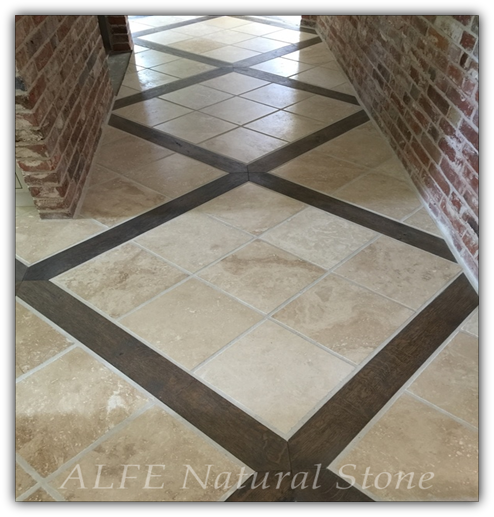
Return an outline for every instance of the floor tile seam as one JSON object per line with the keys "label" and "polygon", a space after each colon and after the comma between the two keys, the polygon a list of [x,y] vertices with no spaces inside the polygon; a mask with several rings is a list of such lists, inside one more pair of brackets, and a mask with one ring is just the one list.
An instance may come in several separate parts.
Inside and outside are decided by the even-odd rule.
{"label": "floor tile seam", "polygon": [[463,328],[462,327],[461,332],[462,332],[480,341],[480,339],[478,335],[470,331]]}
{"label": "floor tile seam", "polygon": [[17,495],[16,500],[22,500],[28,497],[40,488],[44,488],[44,479],[20,453],[16,449],[15,454],[15,462],[35,481],[35,485],[31,487],[18,496]]}
{"label": "floor tile seam", "polygon": [[20,502],[24,501],[33,494],[40,489],[43,489],[42,483],[38,482],[37,483],[22,493],[15,497],[15,502]]}
{"label": "floor tile seam", "polygon": [[[173,23],[158,27],[150,26],[150,29],[155,29],[150,33],[149,34],[171,30],[178,28],[196,24],[197,23],[201,23],[221,16],[218,15],[206,15],[208,16],[203,16],[197,19],[187,20],[180,22]],[[143,32],[147,32],[147,30],[143,31],[132,32],[132,37],[138,37]],[[147,16],[152,16],[151,14]]]}

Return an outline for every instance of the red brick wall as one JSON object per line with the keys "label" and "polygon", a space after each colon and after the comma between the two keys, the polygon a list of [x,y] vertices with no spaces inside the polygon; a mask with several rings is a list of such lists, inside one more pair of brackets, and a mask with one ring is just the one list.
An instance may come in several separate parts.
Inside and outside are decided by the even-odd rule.
{"label": "red brick wall", "polygon": [[73,213],[82,190],[101,132],[101,127],[111,107],[113,95],[106,59],[96,16],[16,16],[15,47],[16,73],[16,158],[42,218],[70,217]]}
{"label": "red brick wall", "polygon": [[478,115],[478,16],[463,15],[459,16],[318,16],[317,29],[349,77],[363,103],[388,139],[410,174],[413,181],[471,274],[471,278],[478,278]]}
{"label": "red brick wall", "polygon": [[127,16],[120,15],[118,16],[106,16],[110,33],[110,40],[111,50],[115,52],[127,52],[133,50],[133,44]]}
{"label": "red brick wall", "polygon": [[301,18],[301,26],[304,27],[315,27],[316,25],[317,20],[317,16],[315,15],[302,15]]}

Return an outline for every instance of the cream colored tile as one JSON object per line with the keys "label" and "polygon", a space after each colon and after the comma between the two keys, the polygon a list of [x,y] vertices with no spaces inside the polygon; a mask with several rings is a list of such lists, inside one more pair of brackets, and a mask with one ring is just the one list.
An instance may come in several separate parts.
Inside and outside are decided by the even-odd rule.
{"label": "cream colored tile", "polygon": [[123,98],[140,93],[140,91],[123,85],[121,85],[118,91],[118,96],[117,94],[116,99],[120,99]]}
{"label": "cream colored tile", "polygon": [[24,261],[31,264],[72,246],[97,234],[102,232],[104,229],[94,221],[86,219],[48,220],[41,220],[36,209],[32,207],[22,215],[16,218],[16,254]]}
{"label": "cream colored tile", "polygon": [[117,172],[125,173],[157,160],[173,154],[174,152],[132,135],[127,136],[112,143],[102,146],[98,151],[95,158],[95,162]]}
{"label": "cream colored tile", "polygon": [[177,80],[176,76],[167,75],[151,69],[144,69],[139,71],[125,74],[122,84],[127,87],[137,90],[142,91],[166,84]]}
{"label": "cream colored tile", "polygon": [[421,206],[421,202],[414,190],[406,183],[387,175],[376,172],[372,172],[364,176],[334,192],[333,196],[356,205],[363,207],[383,215],[399,220],[410,214]]}
{"label": "cream colored tile", "polygon": [[254,36],[262,36],[273,33],[277,32],[281,32],[282,29],[278,27],[266,24],[254,22],[250,22],[239,27],[235,27],[235,30],[239,32],[250,34]]}
{"label": "cream colored tile", "polygon": [[137,103],[115,110],[115,114],[134,121],[147,126],[155,126],[175,118],[182,116],[191,112],[191,110],[182,106],[157,98],[153,98],[142,102]]}
{"label": "cream colored tile", "polygon": [[167,199],[172,199],[180,196],[225,175],[225,172],[203,163],[183,155],[175,154],[127,174],[128,177],[166,196]]}
{"label": "cream colored tile", "polygon": [[87,181],[87,186],[92,186],[109,181],[115,179],[120,175],[96,163],[92,167],[89,175]]}
{"label": "cream colored tile", "polygon": [[324,150],[335,157],[369,167],[377,167],[393,157],[394,153],[389,145],[373,126],[371,122],[368,122],[326,143],[321,146]]}
{"label": "cream colored tile", "polygon": [[[94,449],[83,456],[79,462],[86,489],[81,491],[79,480],[69,480],[64,484],[65,480],[69,477],[73,465],[61,473],[51,484],[69,501],[219,501],[227,490],[237,483],[241,472],[241,465],[213,446],[199,434],[159,407],[153,407]],[[127,469],[129,478],[125,480],[124,489],[120,488],[122,483],[123,465],[138,465]],[[97,465],[105,465],[101,470],[99,487],[109,487],[105,489],[95,489],[98,470]],[[187,476],[187,464],[206,485],[206,489],[201,486],[191,471]],[[228,478],[226,473],[230,473],[230,482],[228,486],[220,486]],[[244,480],[253,471],[246,467]],[[149,465],[156,465],[150,469]]]}
{"label": "cream colored tile", "polygon": [[267,321],[196,371],[199,377],[216,387],[282,432],[287,433],[324,397],[345,377],[353,371],[351,366],[272,322]]}
{"label": "cream colored tile", "polygon": [[457,264],[391,238],[383,236],[336,269],[337,273],[373,290],[400,302],[413,309],[417,309],[434,295],[457,275],[462,270]]}
{"label": "cream colored tile", "polygon": [[201,143],[201,147],[245,163],[249,163],[287,144],[286,141],[271,137],[242,127],[223,134]]}
{"label": "cream colored tile", "polygon": [[205,52],[201,54],[210,58],[216,59],[227,62],[232,63],[249,58],[260,54],[257,52],[229,45],[227,45],[220,48]]}
{"label": "cream colored tile", "polygon": [[197,16],[150,16],[145,18],[140,19],[140,22],[153,27],[165,27],[173,24],[191,20],[197,18]]}
{"label": "cream colored tile", "polygon": [[241,40],[238,42],[233,42],[234,46],[262,53],[267,52],[281,48],[287,45],[287,43],[282,41],[277,41],[272,39],[268,39],[264,37],[256,37],[252,38],[249,34],[249,39]]}
{"label": "cream colored tile", "polygon": [[186,34],[171,30],[166,30],[164,31],[144,36],[141,37],[141,39],[147,41],[157,43],[161,45],[167,45],[181,41],[183,41],[191,38],[191,36]]}
{"label": "cream colored tile", "polygon": [[199,270],[250,240],[249,236],[194,210],[187,213],[144,234],[136,239],[138,243],[168,260],[192,272]]}
{"label": "cream colored tile", "polygon": [[327,154],[322,148],[318,147],[302,155],[271,171],[270,173],[288,180],[305,186],[312,189],[326,194],[330,194],[369,170],[355,164],[337,159]]}
{"label": "cream colored tile", "polygon": [[199,276],[262,311],[268,313],[292,296],[324,274],[324,270],[297,257],[263,242],[255,241],[200,273]]}
{"label": "cream colored tile", "polygon": [[156,126],[156,129],[193,143],[199,143],[236,128],[237,126],[228,122],[219,119],[199,112],[193,112],[183,116]]}
{"label": "cream colored tile", "polygon": [[209,357],[261,319],[259,314],[199,281],[191,279],[154,300],[121,320],[122,324],[187,369],[192,369]]}
{"label": "cream colored tile", "polygon": [[270,107],[262,104],[237,97],[235,97],[203,109],[202,112],[210,115],[230,122],[236,124],[245,124],[261,117],[263,117],[276,111],[276,108]]}
{"label": "cream colored tile", "polygon": [[[180,78],[186,78],[214,69],[213,66],[187,59],[180,59],[154,67],[153,70]],[[201,48],[209,48],[203,43],[197,46]],[[188,51],[199,53],[196,51],[188,50]],[[183,42],[183,47],[187,42]],[[182,50],[187,50],[187,48],[182,48]]]}
{"label": "cream colored tile", "polygon": [[479,334],[479,310],[475,309],[471,315],[466,321],[462,327],[462,329],[476,336],[480,335]]}
{"label": "cream colored tile", "polygon": [[348,81],[348,79],[344,73],[339,70],[330,69],[322,66],[318,66],[293,76],[291,78],[302,82],[330,89],[343,83]]}
{"label": "cream colored tile", "polygon": [[441,233],[436,225],[434,221],[429,215],[425,208],[422,208],[414,214],[406,218],[404,221],[406,224],[425,231],[432,234],[442,238],[443,237]]}
{"label": "cream colored tile", "polygon": [[134,55],[136,64],[146,68],[150,68],[170,62],[175,61],[180,59],[179,57],[171,54],[154,50],[148,50]]}
{"label": "cream colored tile", "polygon": [[[216,32],[208,36],[208,38],[214,41],[227,45],[231,45],[240,46],[237,43],[254,39],[252,35],[244,33],[237,32],[232,30],[223,30],[220,32]],[[249,49],[252,50],[257,50],[255,49]]]}
{"label": "cream colored tile", "polygon": [[478,339],[460,331],[451,341],[427,367],[409,388],[411,392],[425,399],[439,407],[477,427],[478,425],[478,370],[479,366],[478,347]]}
{"label": "cream colored tile", "polygon": [[288,43],[296,43],[310,39],[316,38],[318,35],[314,34],[289,29],[283,29],[283,30],[272,32],[266,35],[267,38],[273,39],[281,41]]}
{"label": "cream colored tile", "polygon": [[[125,132],[115,128],[111,126],[106,125],[103,126],[102,135],[100,141],[100,146],[102,147],[115,142],[129,136],[129,134]],[[136,90],[135,93],[139,93]]]}
{"label": "cream colored tile", "polygon": [[242,97],[276,107],[281,109],[311,97],[313,94],[303,91],[276,84],[269,84],[269,85],[262,87],[250,92],[243,94]]}
{"label": "cream colored tile", "polygon": [[[225,46],[225,44],[214,40],[206,36],[204,37],[195,37],[188,40],[170,44],[170,48],[171,47],[188,52],[196,54],[201,54],[208,51],[215,50],[221,48]],[[209,70],[214,68],[207,65]],[[165,71],[167,70],[163,70],[164,73],[169,73]],[[198,64],[202,64],[203,63],[195,62]]]}
{"label": "cream colored tile", "polygon": [[32,494],[27,498],[22,501],[26,502],[55,502],[55,501],[46,491],[41,488],[40,488]]}
{"label": "cream colored tile", "polygon": [[[338,458],[330,467],[335,473],[346,464],[342,472],[353,476],[358,484],[362,486],[366,469],[368,469],[367,487],[369,491],[383,500],[390,501],[469,501],[478,499],[478,438],[476,432],[404,393],[394,404],[355,446]],[[392,476],[389,487],[380,489],[375,487],[375,481],[383,488],[388,480],[388,475],[377,476],[385,471]],[[400,472],[404,475],[410,473],[414,474],[413,479],[408,489],[409,476],[403,479],[397,487]],[[422,485],[424,489],[419,488],[421,475],[425,475]],[[433,478],[426,474],[430,472],[434,474]]]}
{"label": "cream colored tile", "polygon": [[306,205],[300,202],[251,183],[247,183],[198,207],[197,211],[210,214],[236,227],[255,235],[262,233],[303,209]]}
{"label": "cream colored tile", "polygon": [[324,43],[320,43],[303,49],[283,56],[284,58],[299,61],[303,63],[311,64],[316,65],[320,65],[328,62],[335,59],[335,57],[329,50]]}
{"label": "cream colored tile", "polygon": [[22,305],[16,302],[15,311],[15,338],[16,346],[15,350],[16,364],[19,370],[19,374],[25,373],[44,362],[73,344],[73,342],[60,333],[51,326]]}
{"label": "cream colored tile", "polygon": [[200,84],[197,84],[192,86],[181,89],[177,91],[160,96],[160,98],[174,103],[182,105],[195,110],[201,109],[227,99],[232,96],[214,89],[205,87]]}
{"label": "cream colored tile", "polygon": [[326,97],[315,95],[308,99],[287,107],[286,111],[297,114],[323,122],[328,125],[332,124],[361,110],[361,107]]}
{"label": "cream colored tile", "polygon": [[297,74],[309,69],[313,66],[296,61],[281,57],[269,60],[254,66],[252,68],[281,76],[286,77]]}
{"label": "cream colored tile", "polygon": [[17,462],[15,468],[15,494],[16,498],[25,492],[36,484],[36,481],[27,473],[24,470]]}
{"label": "cream colored tile", "polygon": [[275,314],[274,318],[349,359],[357,363],[362,361],[397,330],[414,312],[335,275],[329,275]]}
{"label": "cream colored tile", "polygon": [[235,95],[239,95],[246,92],[269,84],[268,82],[260,80],[256,78],[233,72],[201,83],[202,85]]}
{"label": "cream colored tile", "polygon": [[[194,36],[193,40],[199,41],[206,38],[215,33],[219,32],[223,30],[221,27],[216,27],[209,24],[199,23],[178,27],[172,31]],[[173,43],[169,46],[174,46],[177,45]],[[194,52],[194,49],[189,51]]]}
{"label": "cream colored tile", "polygon": [[42,477],[47,476],[146,403],[146,399],[134,388],[91,356],[79,349],[74,349],[52,363],[17,384],[16,391],[16,450]]}
{"label": "cream colored tile", "polygon": [[185,274],[137,246],[128,243],[107,252],[90,261],[70,270],[55,278],[56,283],[75,293],[113,318],[118,318],[185,278]]}
{"label": "cream colored tile", "polygon": [[410,177],[403,165],[396,155],[378,165],[374,170],[379,173],[388,175],[396,179],[404,181],[409,183]]}
{"label": "cream colored tile", "polygon": [[349,95],[356,96],[356,92],[350,82],[345,82],[343,83],[338,85],[331,88],[334,91],[347,94]]}
{"label": "cream colored tile", "polygon": [[329,270],[352,253],[375,237],[376,233],[368,229],[317,209],[309,207],[281,225],[263,234],[262,239],[285,250]]}
{"label": "cream colored tile", "polygon": [[223,16],[205,21],[204,23],[211,26],[219,27],[223,29],[229,29],[236,28],[250,24],[248,20],[236,18],[228,16]]}
{"label": "cream colored tile", "polygon": [[124,177],[118,178],[89,188],[81,208],[81,214],[86,217],[93,218],[108,226],[114,226],[166,202],[167,198],[145,187],[128,180]]}

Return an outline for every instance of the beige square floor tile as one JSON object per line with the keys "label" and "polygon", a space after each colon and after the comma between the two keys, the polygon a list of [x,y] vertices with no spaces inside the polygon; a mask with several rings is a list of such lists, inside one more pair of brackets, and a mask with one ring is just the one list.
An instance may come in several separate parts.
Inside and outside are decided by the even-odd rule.
{"label": "beige square floor tile", "polygon": [[282,250],[263,242],[255,241],[200,273],[199,276],[249,304],[266,313],[273,311],[279,305],[324,274],[324,270]]}
{"label": "beige square floor tile", "polygon": [[156,192],[123,177],[118,178],[89,188],[86,195],[81,208],[81,215],[85,217],[92,218],[108,226],[114,226],[151,209],[167,201],[166,197]]}
{"label": "beige square floor tile", "polygon": [[331,89],[338,92],[343,93],[354,96],[356,96],[356,92],[352,85],[348,82],[345,82],[339,85],[335,86],[334,85]]}
{"label": "beige square floor tile", "polygon": [[352,163],[340,160],[329,155],[319,147],[302,155],[271,171],[269,173],[278,176],[320,192],[330,194],[368,171],[367,169]]}
{"label": "beige square floor tile", "polygon": [[[232,30],[224,30],[208,35],[208,38],[214,41],[227,45],[233,45],[237,46],[237,43],[249,40],[254,39],[253,35],[239,32]],[[249,49],[252,50],[257,50],[255,49]]]}
{"label": "beige square floor tile", "polygon": [[406,224],[427,232],[442,238],[443,237],[436,224],[430,216],[425,208],[421,208],[421,209],[405,219],[404,222]]}
{"label": "beige square floor tile", "polygon": [[185,278],[185,274],[137,246],[128,243],[103,254],[94,259],[64,273],[55,278],[55,282],[79,296],[113,318],[118,318]]}
{"label": "beige square floor tile", "polygon": [[[382,500],[391,501],[461,501],[478,500],[478,438],[476,432],[404,393],[355,446],[351,448],[330,465],[330,469],[336,472],[345,465],[356,465],[344,468],[342,473],[351,474],[359,485],[363,484],[365,471],[369,467],[368,490]],[[392,475],[392,481],[387,488],[377,489],[374,485],[377,475],[385,471]],[[404,475],[413,471],[414,477],[411,489],[407,489],[409,477],[404,479],[396,490],[398,475],[401,471]],[[433,472],[435,477],[425,476],[422,486],[431,488],[421,489],[419,485],[420,476],[428,472]],[[388,476],[382,475],[378,480],[379,486],[385,486]]]}
{"label": "beige square floor tile", "polygon": [[146,68],[150,68],[166,63],[181,59],[177,56],[163,52],[155,51],[157,50],[148,50],[134,55],[136,64]]}
{"label": "beige square floor tile", "polygon": [[135,54],[148,50],[148,49],[149,48],[138,45],[134,45],[133,49],[133,53]]}
{"label": "beige square floor tile", "polygon": [[462,329],[476,336],[480,335],[479,334],[479,309],[477,308],[466,321],[462,327]]}
{"label": "beige square floor tile", "polygon": [[91,167],[90,173],[87,180],[87,185],[92,186],[109,181],[115,179],[119,176],[116,172],[110,170],[96,163]]}
{"label": "beige square floor tile", "polygon": [[478,378],[479,360],[478,339],[460,331],[421,374],[409,388],[411,392],[475,426],[478,426]]}
{"label": "beige square floor tile", "polygon": [[333,196],[356,205],[395,219],[400,220],[414,211],[421,206],[421,202],[417,195],[407,183],[384,174],[376,172],[372,172],[364,176],[334,192]]}
{"label": "beige square floor tile", "polygon": [[271,137],[242,127],[216,137],[201,143],[201,147],[246,163],[249,163],[287,144],[286,141]]}
{"label": "beige square floor tile", "polygon": [[127,136],[107,145],[102,146],[98,151],[95,158],[95,162],[108,168],[111,170],[125,174],[125,173],[149,163],[173,154],[173,152],[169,150],[140,138],[128,134]]}
{"label": "beige square floor tile", "polygon": [[199,270],[250,240],[248,235],[194,210],[187,213],[144,234],[136,239],[138,243],[168,260],[192,272]]}
{"label": "beige square floor tile", "polygon": [[329,89],[348,81],[348,79],[344,73],[338,70],[331,69],[321,66],[316,67],[293,76],[291,78],[302,82],[318,86]]}
{"label": "beige square floor tile", "polygon": [[140,91],[123,85],[121,85],[118,91],[118,96],[117,94],[116,99],[119,99],[140,93]]}
{"label": "beige square floor tile", "polygon": [[251,22],[247,20],[228,16],[223,16],[205,21],[204,24],[222,28],[223,29],[228,29],[237,28],[241,26],[249,25]]}
{"label": "beige square floor tile", "polygon": [[275,314],[274,318],[358,364],[362,361],[397,330],[414,312],[335,275],[329,275]]}
{"label": "beige square floor tile", "polygon": [[196,371],[199,377],[216,387],[282,432],[287,433],[323,398],[345,377],[353,371],[351,366],[272,322],[267,321]]}
{"label": "beige square floor tile", "polygon": [[[226,478],[226,474],[220,475],[223,471],[231,474],[230,488],[238,481],[242,465],[232,459],[174,416],[155,406],[148,410],[94,449],[83,456],[79,462],[84,478],[86,489],[81,491],[79,480],[69,480],[64,484],[74,466],[70,466],[52,481],[51,485],[61,493],[67,501],[219,501],[229,488],[219,486]],[[207,488],[202,488],[191,472],[187,475],[186,489],[183,488],[187,469],[186,464],[190,466],[203,482],[207,477]],[[128,475],[133,477],[125,481],[124,489],[120,489],[123,469],[123,465],[140,465],[128,470]],[[98,468],[94,465],[105,465],[101,470],[99,487],[112,487],[105,490],[94,489]],[[160,489],[145,489],[148,473],[152,473],[147,486]],[[246,467],[244,480],[253,471]],[[215,488],[215,480],[219,477],[218,488]],[[211,465],[208,477],[208,465]]]}
{"label": "beige square floor tile", "polygon": [[332,268],[349,255],[378,235],[373,231],[317,209],[309,207],[282,224],[264,234],[262,239],[285,250],[326,269]]}
{"label": "beige square floor tile", "polygon": [[267,34],[265,37],[289,43],[296,43],[310,39],[316,38],[318,35],[314,34],[289,29],[285,29],[278,31]]}
{"label": "beige square floor tile", "polygon": [[268,85],[242,95],[242,97],[259,102],[282,109],[288,106],[299,102],[312,96],[313,94],[305,91],[299,90],[276,84],[270,84]]}
{"label": "beige square floor tile", "polygon": [[198,110],[225,100],[232,96],[228,94],[211,88],[204,87],[200,83],[192,86],[181,89],[177,91],[160,96],[160,98],[174,103],[182,105],[195,110]]}
{"label": "beige square floor tile", "polygon": [[247,125],[246,128],[252,129],[286,141],[292,142],[317,131],[323,128],[326,124],[318,121],[283,111],[277,111],[277,112],[257,120]]}
{"label": "beige square floor tile", "polygon": [[177,153],[128,174],[128,177],[164,195],[167,199],[171,199],[181,196],[226,174],[225,172],[203,163],[183,155]]}
{"label": "beige square floor tile", "polygon": [[191,370],[260,320],[261,316],[254,311],[225,295],[197,280],[191,279],[168,292],[121,320],[122,324],[157,348],[187,369]]}
{"label": "beige square floor tile", "polygon": [[233,72],[220,77],[203,82],[202,85],[235,95],[239,95],[246,92],[269,84],[268,82],[256,78]]}
{"label": "beige square floor tile", "polygon": [[396,179],[409,183],[410,177],[403,165],[396,155],[394,155],[389,159],[381,163],[373,169],[377,172],[388,175]]}
{"label": "beige square floor tile", "polygon": [[216,59],[227,62],[232,63],[246,59],[255,56],[259,55],[259,52],[256,52],[242,48],[237,47],[235,46],[227,45],[220,48],[205,52],[201,54],[210,58]]}
{"label": "beige square floor tile", "polygon": [[276,108],[270,107],[262,104],[237,97],[235,97],[203,109],[202,112],[210,115],[230,122],[236,124],[245,124],[259,118],[263,117],[276,111]]}
{"label": "beige square floor tile", "polygon": [[[193,40],[199,40],[209,36],[210,35],[223,30],[221,27],[216,27],[209,24],[199,23],[193,24],[175,28],[172,32],[177,32],[189,35],[194,36]],[[174,46],[173,42],[170,46]],[[191,52],[195,52],[194,50],[190,50]]]}
{"label": "beige square floor tile", "polygon": [[293,105],[286,108],[286,111],[297,114],[323,122],[327,125],[332,124],[353,114],[361,110],[361,107],[326,97],[315,95],[310,98]]}
{"label": "beige square floor tile", "polygon": [[41,220],[35,207],[29,207],[24,214],[16,217],[16,254],[23,260],[29,264],[34,263],[102,232],[105,228],[94,221],[86,219],[56,220]]}
{"label": "beige square floor tile", "polygon": [[[195,37],[188,40],[170,44],[170,48],[171,47],[188,52],[196,54],[201,54],[205,52],[218,49],[224,47],[226,43],[222,43],[211,39],[207,36],[204,37]],[[198,64],[202,64],[203,63],[195,62]],[[162,70],[166,73],[166,70]],[[210,67],[211,69],[215,67]]]}
{"label": "beige square floor tile", "polygon": [[24,306],[16,301],[15,312],[15,340],[16,346],[15,350],[16,364],[18,376],[29,371],[65,349],[74,343],[63,335]]}
{"label": "beige square floor tile", "polygon": [[461,269],[457,264],[414,247],[388,237],[383,236],[346,262],[336,270],[337,273],[377,292],[400,302],[413,309],[417,309],[432,297],[459,273]]}
{"label": "beige square floor tile", "polygon": [[328,62],[335,59],[335,57],[329,50],[324,43],[320,43],[294,52],[283,56],[284,58],[299,61],[304,63],[316,65],[320,65]]}
{"label": "beige square floor tile", "polygon": [[193,112],[188,114],[156,126],[156,129],[193,143],[199,143],[236,128],[237,126],[228,122],[219,119],[200,112]]}
{"label": "beige square floor tile", "polygon": [[36,481],[27,473],[24,470],[17,462],[15,468],[15,494],[16,498],[18,497],[36,484]]}
{"label": "beige square floor tile", "polygon": [[153,27],[165,27],[173,24],[191,20],[196,18],[199,16],[150,16],[139,20],[140,22]]}
{"label": "beige square floor tile", "polygon": [[[129,136],[129,134],[125,132],[111,126],[107,125],[103,126],[102,135],[100,141],[100,146],[102,147],[115,142]],[[135,93],[139,93],[136,90]]]}
{"label": "beige square floor tile", "polygon": [[262,233],[303,209],[306,205],[300,202],[251,183],[247,183],[198,207],[197,211],[207,213],[229,224],[255,235]]}
{"label": "beige square floor tile", "polygon": [[188,114],[191,110],[182,106],[157,98],[153,98],[142,102],[137,103],[115,110],[115,114],[147,126],[155,126],[175,118]]}
{"label": "beige square floor tile", "polygon": [[236,27],[235,30],[244,33],[250,34],[256,36],[262,36],[273,33],[277,32],[281,32],[282,29],[278,27],[266,24],[254,22],[250,22],[239,27]]}
{"label": "beige square floor tile", "polygon": [[139,71],[125,74],[122,84],[127,87],[141,91],[149,89],[169,83],[177,80],[176,76],[167,75],[151,69],[144,69]]}
{"label": "beige square floor tile", "polygon": [[138,21],[134,20],[130,20],[128,21],[130,29],[133,34],[141,31],[148,30],[152,27],[151,26],[140,23]]}
{"label": "beige square floor tile", "polygon": [[171,45],[169,44],[191,39],[191,36],[177,31],[169,30],[164,31],[140,37],[142,40],[160,44],[161,45]]}
{"label": "beige square floor tile", "polygon": [[395,156],[389,145],[373,126],[371,122],[368,122],[320,146],[326,151],[336,157],[345,160],[369,167],[377,167]]}
{"label": "beige square floor tile", "polygon": [[297,74],[309,69],[313,66],[296,61],[281,57],[269,60],[254,66],[252,68],[281,76],[286,77]]}
{"label": "beige square floor tile", "polygon": [[[157,66],[152,69],[154,70],[180,78],[186,78],[214,69],[213,66],[187,59],[180,59]],[[184,42],[184,44],[188,42]]]}
{"label": "beige square floor tile", "polygon": [[16,391],[16,450],[41,476],[45,477],[145,404],[146,400],[138,391],[87,353],[79,349],[74,349],[52,363],[17,384]]}
{"label": "beige square floor tile", "polygon": [[35,492],[25,499],[22,501],[29,502],[55,502],[55,498],[54,500],[46,491],[41,488],[35,491]]}
{"label": "beige square floor tile", "polygon": [[262,37],[255,37],[253,38],[249,37],[249,39],[241,40],[238,42],[233,42],[234,46],[262,53],[267,52],[281,48],[287,45],[286,42],[269,39]]}

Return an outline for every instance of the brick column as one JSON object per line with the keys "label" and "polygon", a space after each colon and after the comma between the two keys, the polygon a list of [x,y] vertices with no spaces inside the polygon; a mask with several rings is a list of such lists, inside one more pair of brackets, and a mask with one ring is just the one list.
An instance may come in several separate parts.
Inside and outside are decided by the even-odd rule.
{"label": "brick column", "polygon": [[317,21],[317,15],[302,15],[301,17],[301,21],[300,25],[303,27],[315,28]]}
{"label": "brick column", "polygon": [[128,23],[128,16],[119,15],[117,16],[106,16],[110,35],[110,47],[112,52],[128,52],[133,50],[133,43],[130,29]]}

